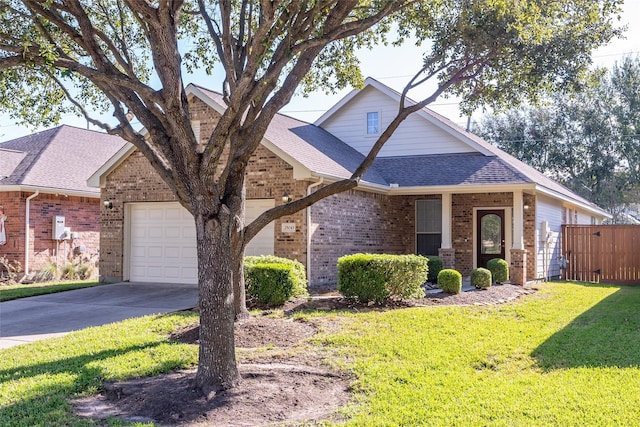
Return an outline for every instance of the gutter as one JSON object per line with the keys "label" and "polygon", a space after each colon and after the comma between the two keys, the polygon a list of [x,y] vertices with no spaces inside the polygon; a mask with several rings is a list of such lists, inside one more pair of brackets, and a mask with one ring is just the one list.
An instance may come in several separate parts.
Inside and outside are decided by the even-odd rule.
{"label": "gutter", "polygon": [[[307,256],[306,264],[307,276],[307,281],[309,282],[310,275],[311,271],[311,206],[306,208],[307,222],[307,240],[306,244]],[[320,177],[318,181],[309,185],[307,188],[307,196],[311,194],[313,189],[319,186],[324,183],[324,178]]]}
{"label": "gutter", "polygon": [[26,198],[25,213],[25,267],[24,269],[25,273],[25,277],[29,275],[29,264],[30,244],[29,246],[30,238],[29,232],[30,226],[30,201],[39,195],[40,191],[36,189],[35,193]]}
{"label": "gutter", "polygon": [[14,184],[8,185],[4,185],[0,184],[0,192],[10,191],[27,192],[34,192],[44,194],[48,194],[72,196],[79,197],[100,198],[100,191],[89,191],[65,189],[63,188],[49,187]]}

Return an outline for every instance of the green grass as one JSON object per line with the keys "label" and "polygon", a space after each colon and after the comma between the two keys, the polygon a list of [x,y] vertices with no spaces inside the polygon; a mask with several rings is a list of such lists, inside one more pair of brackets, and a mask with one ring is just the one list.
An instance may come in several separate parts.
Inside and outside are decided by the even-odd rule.
{"label": "green grass", "polygon": [[[197,360],[197,350],[195,346],[170,342],[165,338],[168,333],[195,320],[194,314],[173,314],[138,318],[100,327],[93,327],[58,338],[41,341],[0,351],[0,425],[5,426],[81,426],[102,425],[85,419],[80,419],[74,416],[68,403],[71,398],[99,392],[103,380],[114,381],[126,378],[150,376],[182,367],[193,366]],[[123,423],[111,422],[117,426]]]}
{"label": "green grass", "polygon": [[420,308],[354,315],[340,333],[325,338],[323,344],[332,346],[345,360],[343,366],[355,372],[357,399],[345,411],[351,418],[347,425],[368,426],[428,425],[433,426],[583,426],[640,425],[640,288],[555,283],[543,286],[539,293],[514,304],[492,307],[446,307]]}
{"label": "green grass", "polygon": [[82,281],[77,281],[46,283],[21,284],[0,286],[0,302],[22,298],[65,291],[96,286],[106,283],[99,282],[95,280],[84,280]]}
{"label": "green grass", "polygon": [[[339,331],[317,335],[307,351],[331,355],[333,364],[354,374],[352,402],[342,410],[349,418],[344,424],[350,426],[622,426],[640,425],[640,287],[622,287],[573,283],[553,283],[541,286],[540,292],[513,303],[498,306],[428,307],[359,313],[306,313],[299,316],[342,325]],[[194,321],[194,314],[175,314],[136,319],[70,334],[64,337],[0,351],[0,418],[2,426],[103,425],[74,417],[68,404],[70,398],[98,392],[104,379],[111,381],[140,376],[148,376],[196,364],[197,347],[167,341],[165,337],[169,331]]]}

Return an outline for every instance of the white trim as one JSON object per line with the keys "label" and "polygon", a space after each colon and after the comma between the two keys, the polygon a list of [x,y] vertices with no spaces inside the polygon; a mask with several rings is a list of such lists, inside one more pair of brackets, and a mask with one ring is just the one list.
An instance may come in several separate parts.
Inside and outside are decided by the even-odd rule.
{"label": "white trim", "polygon": [[125,202],[123,212],[123,248],[122,269],[123,281],[130,281],[131,248],[131,225],[132,205],[144,202]]}
{"label": "white trim", "polygon": [[0,192],[38,192],[42,194],[48,194],[70,196],[94,198],[100,198],[100,191],[87,191],[71,190],[62,188],[20,185],[0,185]]}
{"label": "white trim", "polygon": [[113,170],[125,161],[136,149],[134,145],[128,142],[119,150],[92,175],[87,180],[87,185],[91,187],[100,188],[104,188],[106,184],[106,176]]}
{"label": "white trim", "polygon": [[546,187],[536,184],[536,190],[546,195],[581,208],[597,216],[608,218],[612,218],[613,216],[607,212],[600,208],[589,205],[569,197],[558,192],[550,189]]}
{"label": "white trim", "polygon": [[510,257],[513,239],[512,226],[512,206],[486,206],[484,207],[473,207],[472,220],[472,244],[473,264],[473,268],[478,267],[477,256],[479,242],[477,240],[477,210],[504,210],[505,250],[505,261],[510,264]]}
{"label": "white trim", "polygon": [[497,184],[489,185],[485,184],[461,185],[424,186],[402,187],[387,187],[389,190],[389,195],[413,195],[436,194],[441,194],[447,192],[454,194],[477,193],[493,193],[500,192],[511,193],[514,191],[533,192],[536,184],[530,183],[524,184]]}

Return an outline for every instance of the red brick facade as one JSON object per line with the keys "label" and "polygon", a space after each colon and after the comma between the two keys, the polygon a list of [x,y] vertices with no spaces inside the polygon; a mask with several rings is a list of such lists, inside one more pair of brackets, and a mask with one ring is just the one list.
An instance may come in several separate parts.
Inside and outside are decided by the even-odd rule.
{"label": "red brick facade", "polygon": [[[29,237],[29,268],[31,272],[40,270],[49,263],[57,261],[60,266],[68,262],[74,257],[78,256],[92,260],[97,260],[99,251],[100,220],[99,222],[100,199],[96,198],[57,195],[41,193],[30,200]],[[0,247],[0,255],[9,259],[18,261],[24,270],[25,264],[25,253],[26,199],[34,193],[26,192],[1,192],[0,197],[0,206],[3,206],[7,219],[5,223],[7,238],[7,244]],[[54,216],[65,216],[65,226],[70,228],[75,238],[58,242],[52,239],[53,220]]]}
{"label": "red brick facade", "polygon": [[[391,196],[384,194],[354,190],[321,200],[310,208],[311,225],[307,228],[307,210],[275,221],[274,255],[307,262],[307,229],[311,234],[311,246],[309,279],[312,285],[334,285],[337,280],[336,262],[340,256],[358,252],[404,254],[416,252],[415,201],[419,199],[440,198],[440,195]],[[107,175],[103,196],[113,201],[113,209],[101,209],[102,230],[100,266],[101,276],[106,281],[121,281],[124,276],[124,237],[125,204],[132,202],[159,201],[176,201],[175,197],[141,153],[135,152]],[[261,145],[253,155],[248,165],[246,177],[246,199],[273,199],[278,205],[284,192],[296,199],[303,197],[312,181],[296,181],[293,177],[293,167]],[[512,207],[513,193],[492,194],[453,194],[452,199],[452,238],[455,266],[462,274],[469,275],[473,266],[473,212],[475,207]],[[191,98],[192,119],[199,121],[200,139],[204,144],[219,116],[200,99]],[[535,213],[533,209],[525,213],[525,242],[528,253],[533,254]],[[295,223],[295,232],[282,232],[282,223]],[[527,259],[528,274],[534,274],[534,257],[530,255]],[[533,206],[533,196],[525,196],[525,202]]]}

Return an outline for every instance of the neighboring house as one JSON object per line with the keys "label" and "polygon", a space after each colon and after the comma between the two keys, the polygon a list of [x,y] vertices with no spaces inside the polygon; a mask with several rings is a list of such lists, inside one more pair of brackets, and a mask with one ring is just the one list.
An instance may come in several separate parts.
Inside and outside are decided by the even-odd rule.
{"label": "neighboring house", "polygon": [[[441,255],[447,267],[456,268],[465,275],[491,258],[500,257],[510,262],[512,280],[518,283],[559,275],[559,232],[561,223],[599,223],[608,213],[448,120],[425,108],[408,118],[387,143],[357,189],[329,197],[300,212],[274,221],[249,243],[246,254],[271,254],[301,260],[307,267],[311,286],[336,283],[336,262],[339,256],[356,252]],[[371,78],[362,90],[354,90],[312,125],[280,114],[276,115],[248,166],[246,184],[248,222],[266,209],[281,203],[284,192],[295,200],[328,183],[349,176],[398,110],[399,94]],[[197,283],[195,228],[191,215],[176,202],[173,194],[141,154],[128,144],[90,178],[89,184],[101,188],[103,197],[113,203],[113,209],[103,209],[100,270],[104,280],[155,281]],[[225,106],[220,95],[192,84],[186,88],[191,106],[193,127],[201,142],[206,141]]]}
{"label": "neighboring house", "polygon": [[55,261],[62,265],[75,254],[96,258],[99,249],[100,213],[100,191],[87,185],[87,179],[126,143],[120,138],[101,133],[68,126],[54,128],[9,141],[0,144],[0,203],[5,215],[6,244],[0,246],[0,256],[20,262],[24,272],[37,271],[50,262]]}

